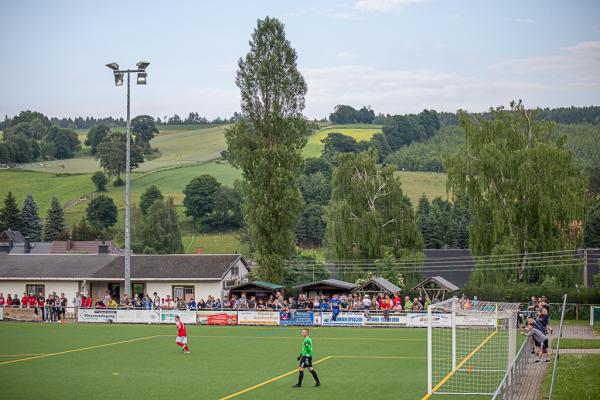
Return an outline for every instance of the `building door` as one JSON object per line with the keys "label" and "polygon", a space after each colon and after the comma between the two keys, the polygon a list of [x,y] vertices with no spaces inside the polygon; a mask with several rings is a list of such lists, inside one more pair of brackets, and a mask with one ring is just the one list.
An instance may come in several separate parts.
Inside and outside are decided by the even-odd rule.
{"label": "building door", "polygon": [[143,297],[145,293],[145,283],[134,283],[133,282],[132,287],[133,296],[139,295],[139,297]]}
{"label": "building door", "polygon": [[120,288],[121,284],[117,282],[118,283],[113,283],[109,282],[108,285],[108,290],[112,298],[116,300],[117,301],[121,299],[120,292]]}

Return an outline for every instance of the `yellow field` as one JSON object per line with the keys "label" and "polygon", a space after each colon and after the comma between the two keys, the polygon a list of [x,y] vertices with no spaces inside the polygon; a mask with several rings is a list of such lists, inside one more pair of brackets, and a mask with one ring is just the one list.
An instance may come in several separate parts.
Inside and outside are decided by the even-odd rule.
{"label": "yellow field", "polygon": [[324,139],[331,133],[337,132],[352,137],[358,141],[362,141],[369,140],[376,133],[381,133],[381,127],[377,125],[373,126],[367,125],[362,126],[358,125],[354,127],[343,127],[329,126],[318,131],[311,135],[304,149],[303,153],[305,157],[319,157],[324,146],[322,140]]}

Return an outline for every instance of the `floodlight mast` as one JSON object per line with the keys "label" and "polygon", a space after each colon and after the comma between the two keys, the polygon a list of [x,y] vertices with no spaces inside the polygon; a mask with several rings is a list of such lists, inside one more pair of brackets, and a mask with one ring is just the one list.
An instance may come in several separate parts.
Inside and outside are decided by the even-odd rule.
{"label": "floodlight mast", "polygon": [[113,62],[105,65],[113,71],[116,86],[121,86],[123,83],[123,78],[126,73],[127,77],[127,121],[126,144],[126,182],[125,195],[126,199],[125,216],[125,243],[124,266],[124,284],[123,297],[126,298],[132,293],[131,280],[131,231],[130,227],[131,213],[131,199],[130,195],[131,189],[131,129],[130,106],[130,73],[138,73],[137,84],[146,84],[147,73],[145,71],[149,64],[147,61],[141,61],[137,63],[138,69],[132,69],[120,70],[118,64]]}

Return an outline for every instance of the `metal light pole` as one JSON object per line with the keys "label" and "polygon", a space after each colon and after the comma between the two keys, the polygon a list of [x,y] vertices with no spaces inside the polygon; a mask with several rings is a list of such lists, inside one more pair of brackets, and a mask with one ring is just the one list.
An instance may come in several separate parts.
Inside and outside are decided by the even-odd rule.
{"label": "metal light pole", "polygon": [[146,84],[147,73],[145,71],[150,62],[141,61],[136,64],[137,69],[119,70],[119,65],[115,63],[106,64],[107,67],[113,70],[116,87],[123,85],[123,76],[127,73],[127,121],[126,144],[126,161],[125,170],[126,174],[125,183],[125,195],[126,199],[125,214],[125,246],[124,269],[124,298],[128,297],[131,293],[131,247],[130,216],[131,203],[130,205],[131,173],[131,130],[130,107],[130,73],[137,73],[137,84]]}

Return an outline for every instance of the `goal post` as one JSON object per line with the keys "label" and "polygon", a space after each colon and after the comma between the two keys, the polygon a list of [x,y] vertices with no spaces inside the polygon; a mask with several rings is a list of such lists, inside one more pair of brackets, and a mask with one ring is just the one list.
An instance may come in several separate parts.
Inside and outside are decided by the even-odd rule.
{"label": "goal post", "polygon": [[519,303],[499,303],[453,299],[430,305],[427,311],[427,323],[428,395],[443,394],[478,395],[493,395],[508,369],[515,360],[517,323]]}

